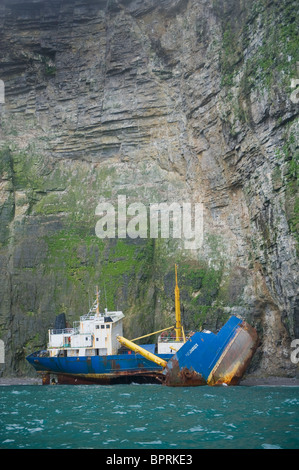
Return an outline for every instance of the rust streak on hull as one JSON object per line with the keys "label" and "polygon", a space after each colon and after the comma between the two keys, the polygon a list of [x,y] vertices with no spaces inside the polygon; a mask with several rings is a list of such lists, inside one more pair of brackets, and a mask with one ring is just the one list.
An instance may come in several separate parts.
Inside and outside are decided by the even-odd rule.
{"label": "rust streak on hull", "polygon": [[[248,367],[253,355],[258,347],[258,336],[256,330],[244,321],[243,321],[234,335],[225,348],[217,361],[208,375],[204,375],[195,359],[193,365],[186,367],[180,366],[179,359],[175,357],[169,361],[164,371],[165,379],[164,384],[168,386],[197,386],[204,385],[215,386],[224,384],[229,385],[237,385],[240,381],[245,372]],[[182,362],[184,365],[184,357]]]}
{"label": "rust streak on hull", "polygon": [[166,368],[167,370],[165,377],[164,385],[169,386],[176,387],[181,386],[185,387],[186,386],[199,386],[206,385],[206,382],[202,375],[193,370],[191,370],[186,367],[180,369],[178,361],[174,360],[171,365],[171,368]]}
{"label": "rust streak on hull", "polygon": [[74,374],[43,372],[41,373],[43,385],[57,384],[62,385],[90,385],[95,384],[102,385],[125,384],[135,383],[146,384],[161,384],[164,379],[163,373],[155,372],[148,372],[138,371],[129,373],[120,371],[115,374]]}
{"label": "rust streak on hull", "polygon": [[208,385],[220,385],[224,384],[229,385],[238,385],[248,366],[258,346],[258,338],[256,330],[243,321],[236,335],[228,345],[213,369],[207,381]]}

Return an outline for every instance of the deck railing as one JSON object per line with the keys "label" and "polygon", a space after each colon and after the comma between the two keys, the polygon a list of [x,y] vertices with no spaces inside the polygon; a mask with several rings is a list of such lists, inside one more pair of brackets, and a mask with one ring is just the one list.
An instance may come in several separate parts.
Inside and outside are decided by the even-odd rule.
{"label": "deck railing", "polygon": [[[177,341],[176,338],[175,333],[173,336],[169,335],[164,336],[160,335],[158,339],[159,342],[162,343],[172,343]],[[180,342],[184,342],[184,341],[189,339],[194,333],[195,332],[191,331],[185,334],[185,338],[183,337],[179,337],[178,340]]]}
{"label": "deck railing", "polygon": [[67,328],[63,329],[50,329],[50,334],[54,335],[57,334],[75,334],[79,332],[78,328]]}

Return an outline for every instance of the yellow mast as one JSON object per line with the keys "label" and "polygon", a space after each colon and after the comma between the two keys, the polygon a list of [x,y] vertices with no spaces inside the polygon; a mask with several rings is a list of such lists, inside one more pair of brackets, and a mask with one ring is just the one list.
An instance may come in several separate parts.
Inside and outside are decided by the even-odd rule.
{"label": "yellow mast", "polygon": [[[129,340],[121,336],[117,336],[117,340],[123,345],[135,352],[140,354],[146,358],[154,362],[164,368],[167,364],[167,362],[159,357],[151,353],[140,346]],[[177,266],[175,263],[175,307],[176,323],[175,327],[176,335],[176,341],[182,341],[182,336],[184,342],[186,341],[184,331],[181,323],[180,300],[180,296],[177,277]],[[134,341],[172,328],[174,327],[170,327],[163,330],[157,331],[153,333],[136,338],[135,337]],[[176,352],[176,348],[171,348],[174,349]]]}
{"label": "yellow mast", "polygon": [[177,266],[175,263],[175,279],[176,283],[175,288],[175,308],[176,324],[175,328],[176,336],[176,341],[181,341],[182,335],[181,315],[180,308],[180,294],[178,285],[177,274]]}

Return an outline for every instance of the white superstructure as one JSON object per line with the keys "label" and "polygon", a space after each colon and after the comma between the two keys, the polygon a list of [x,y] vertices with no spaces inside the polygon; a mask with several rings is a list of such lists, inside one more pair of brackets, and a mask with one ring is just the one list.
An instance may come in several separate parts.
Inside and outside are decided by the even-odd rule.
{"label": "white superstructure", "polygon": [[113,355],[117,353],[121,345],[117,340],[117,336],[123,336],[123,325],[122,320],[124,317],[123,311],[108,311],[106,308],[103,314],[99,312],[98,294],[97,299],[93,306],[87,314],[80,317],[80,321],[74,322],[73,328],[66,328],[61,330],[53,329],[49,329],[49,338],[48,349],[50,357],[59,356],[65,356],[72,357],[80,356]]}
{"label": "white superstructure", "polygon": [[175,341],[171,339],[165,338],[161,338],[161,335],[158,340],[158,354],[174,354],[182,347],[184,343],[183,339],[180,340],[182,341]]}

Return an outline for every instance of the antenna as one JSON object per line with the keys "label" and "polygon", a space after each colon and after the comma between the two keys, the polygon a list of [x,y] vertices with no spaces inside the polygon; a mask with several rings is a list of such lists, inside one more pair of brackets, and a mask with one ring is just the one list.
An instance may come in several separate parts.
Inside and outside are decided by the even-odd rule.
{"label": "antenna", "polygon": [[98,286],[96,286],[96,299],[97,303],[96,308],[97,315],[99,315],[99,295]]}
{"label": "antenna", "polygon": [[106,292],[105,279],[104,280],[104,288],[105,298],[106,304],[106,308],[108,308],[107,305],[107,297]]}

